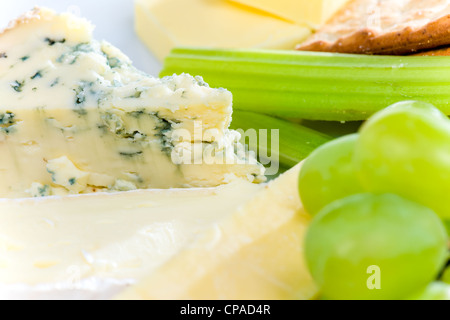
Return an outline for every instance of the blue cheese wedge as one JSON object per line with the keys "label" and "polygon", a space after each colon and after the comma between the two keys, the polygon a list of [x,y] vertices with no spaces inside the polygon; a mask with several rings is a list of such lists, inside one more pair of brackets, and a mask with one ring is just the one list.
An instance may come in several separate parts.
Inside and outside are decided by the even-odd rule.
{"label": "blue cheese wedge", "polygon": [[133,67],[131,61],[118,49],[106,42],[99,42],[92,38],[93,26],[85,20],[68,14],[58,14],[48,9],[36,8],[14,22],[0,34],[0,96],[0,175],[0,197],[12,198],[35,196],[85,193],[109,190],[128,190],[149,188],[196,187],[213,187],[235,179],[244,179],[256,182],[264,181],[264,169],[239,142],[239,133],[228,129],[232,113],[232,94],[226,90],[210,88],[201,78],[184,74],[158,79],[147,75]]}

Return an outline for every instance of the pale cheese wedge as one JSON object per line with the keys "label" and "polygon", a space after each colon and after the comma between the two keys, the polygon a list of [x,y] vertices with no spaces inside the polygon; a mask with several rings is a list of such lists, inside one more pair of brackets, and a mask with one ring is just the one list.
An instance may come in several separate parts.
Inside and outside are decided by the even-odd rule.
{"label": "pale cheese wedge", "polygon": [[116,299],[268,299],[313,299],[318,291],[307,269],[303,255],[303,244],[305,232],[310,220],[309,215],[305,212],[299,199],[297,186],[299,165],[266,186],[243,206],[206,230],[192,243],[162,266],[150,274],[142,281],[118,295]]}
{"label": "pale cheese wedge", "polygon": [[196,189],[146,190],[117,193],[21,199],[0,199],[0,298],[7,298],[9,292],[20,296],[16,285],[27,286],[22,294],[34,293],[36,298],[40,298],[43,293],[57,297],[62,288],[66,296],[71,297],[84,292],[83,299],[89,291],[89,284],[97,297],[109,297],[100,284],[113,280],[120,285],[132,283],[151,273],[184,248],[207,228],[220,225],[222,219],[228,216],[265,187],[243,181],[237,182],[216,188]]}
{"label": "pale cheese wedge", "polygon": [[195,46],[229,48],[256,48],[293,49],[311,34],[311,28],[298,25],[284,21],[264,12],[224,0],[136,0],[135,4],[136,8],[135,21],[137,34],[158,59],[162,61],[169,53],[171,49],[177,46]]}
{"label": "pale cheese wedge", "polygon": [[134,191],[114,194],[99,194],[33,199],[2,199],[0,205],[0,298],[49,298],[106,299],[130,285],[117,299],[311,299],[316,297],[317,289],[306,267],[303,255],[303,240],[310,218],[304,211],[298,196],[297,179],[299,166],[267,185],[257,185],[246,182],[238,182],[217,188],[203,189]]}

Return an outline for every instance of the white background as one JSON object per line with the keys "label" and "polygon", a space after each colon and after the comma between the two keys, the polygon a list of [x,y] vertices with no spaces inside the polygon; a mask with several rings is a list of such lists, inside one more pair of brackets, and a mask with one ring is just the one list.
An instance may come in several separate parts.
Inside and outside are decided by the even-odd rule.
{"label": "white background", "polygon": [[14,19],[37,5],[51,8],[59,12],[69,11],[88,19],[96,26],[94,35],[97,40],[106,40],[120,49],[133,60],[135,66],[140,69],[152,75],[157,76],[161,67],[160,63],[155,58],[141,42],[134,31],[134,7],[133,0],[0,0],[0,28],[5,27],[9,21]]}

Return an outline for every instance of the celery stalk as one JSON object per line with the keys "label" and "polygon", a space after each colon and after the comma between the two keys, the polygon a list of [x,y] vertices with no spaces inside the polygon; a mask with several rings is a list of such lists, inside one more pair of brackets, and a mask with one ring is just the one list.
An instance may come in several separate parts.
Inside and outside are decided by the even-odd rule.
{"label": "celery stalk", "polygon": [[450,57],[402,57],[357,55],[276,50],[240,50],[185,48],[177,48],[166,58],[161,76],[171,75],[175,73],[189,73],[193,75],[201,75],[212,87],[225,87],[233,93],[235,109],[250,111],[288,118],[343,121],[364,120],[377,111],[395,102],[406,100],[420,100],[432,103],[446,113],[450,115]]}
{"label": "celery stalk", "polygon": [[[233,112],[233,120],[230,128],[237,130],[240,129],[247,133],[247,130],[254,130],[257,134],[258,140],[245,139],[244,135],[242,142],[248,144],[249,148],[257,154],[259,159],[263,164],[267,164],[267,159],[278,161],[281,167],[288,168],[294,166],[305,158],[315,149],[321,145],[333,139],[334,138],[315,130],[284,120],[261,114],[237,110]],[[275,131],[270,131],[278,128],[279,132],[278,138]],[[277,142],[279,147],[274,147]]]}
{"label": "celery stalk", "polygon": [[304,120],[294,119],[290,121],[292,121],[299,124],[303,126],[323,133],[336,138],[355,133],[359,130],[363,123],[362,121],[345,122],[329,121],[322,121]]}

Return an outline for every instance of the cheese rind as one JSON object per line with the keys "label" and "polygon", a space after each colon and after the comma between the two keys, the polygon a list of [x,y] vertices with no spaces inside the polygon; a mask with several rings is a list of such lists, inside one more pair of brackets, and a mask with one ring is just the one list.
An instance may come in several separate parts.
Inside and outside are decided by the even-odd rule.
{"label": "cheese rind", "polygon": [[[111,189],[190,187],[211,187],[225,183],[230,173],[239,178],[262,181],[264,169],[251,154],[246,153],[235,132],[228,130],[232,112],[232,94],[226,90],[210,88],[200,77],[193,77],[186,74],[158,79],[149,76],[135,69],[128,58],[112,45],[92,39],[92,26],[85,20],[66,14],[57,14],[50,10],[37,8],[0,34],[0,152],[4,155],[0,159],[0,197],[23,197],[39,194],[82,193]],[[212,148],[214,152],[202,153]]]}
{"label": "cheese rind", "polygon": [[136,0],[135,4],[136,8],[135,18],[136,30],[140,38],[161,62],[168,55],[171,49],[177,46],[201,46],[227,48],[255,48],[292,49],[311,34],[310,28],[289,23],[260,11],[223,0]]}
{"label": "cheese rind", "polygon": [[317,28],[329,19],[350,0],[275,0],[230,0],[236,2],[256,8],[278,16],[289,21],[300,24],[307,24]]}

